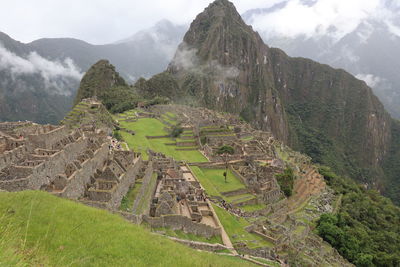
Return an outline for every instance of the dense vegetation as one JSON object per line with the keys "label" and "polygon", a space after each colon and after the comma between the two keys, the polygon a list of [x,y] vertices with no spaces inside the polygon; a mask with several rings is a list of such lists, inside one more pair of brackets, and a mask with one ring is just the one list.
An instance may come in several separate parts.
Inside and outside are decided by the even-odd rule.
{"label": "dense vegetation", "polygon": [[383,163],[383,168],[387,179],[386,184],[385,190],[384,194],[392,199],[395,204],[400,205],[400,184],[399,186],[400,179],[399,174],[400,176],[400,163],[399,165],[400,159],[400,121],[394,121],[392,125],[392,145],[391,145]]}
{"label": "dense vegetation", "polygon": [[222,256],[194,250],[157,235],[151,233],[143,227],[130,223],[122,218],[103,210],[91,208],[73,201],[62,199],[40,191],[26,191],[15,193],[0,193],[0,266],[247,266],[251,264],[234,257]]}
{"label": "dense vegetation", "polygon": [[227,154],[233,155],[234,153],[234,148],[232,146],[226,145],[222,145],[224,146],[219,147],[216,152],[216,153],[220,155]]}
{"label": "dense vegetation", "polygon": [[317,229],[320,236],[338,250],[340,254],[346,258],[351,262],[358,266],[400,266],[400,209],[394,205],[390,200],[382,196],[376,191],[372,190],[368,190],[349,179],[338,176],[329,169],[323,166],[319,171],[324,177],[330,187],[334,189],[340,200],[340,206],[335,214],[326,214],[322,215],[318,222]]}
{"label": "dense vegetation", "polygon": [[172,98],[176,98],[178,94],[178,90],[179,86],[174,76],[167,72],[162,72],[162,73],[155,75],[151,78],[147,80],[143,78],[137,79],[139,80],[135,83],[135,87],[139,90],[140,94],[148,98],[153,98],[158,96]]}
{"label": "dense vegetation", "polygon": [[284,193],[286,197],[290,197],[292,194],[294,184],[294,180],[295,176],[294,177],[293,169],[289,168],[286,168],[283,173],[275,175],[278,183],[279,184],[281,189]]}
{"label": "dense vegetation", "polygon": [[112,113],[120,113],[132,109],[136,108],[139,102],[143,101],[141,97],[135,92],[134,88],[127,86],[117,86],[111,88],[103,93],[99,98],[108,110]]}
{"label": "dense vegetation", "polygon": [[119,86],[127,86],[127,84],[124,80],[115,69],[115,67],[106,60],[100,60],[89,69],[83,77],[80,84],[74,103],[77,104],[83,99],[92,97],[96,96],[101,98],[104,93],[112,87]]}

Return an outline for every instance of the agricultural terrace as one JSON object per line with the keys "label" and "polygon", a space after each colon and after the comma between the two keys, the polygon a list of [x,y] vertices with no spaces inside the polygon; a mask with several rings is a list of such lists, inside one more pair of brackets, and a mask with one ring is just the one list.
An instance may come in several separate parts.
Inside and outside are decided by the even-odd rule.
{"label": "agricultural terrace", "polygon": [[[121,127],[134,131],[135,135],[129,133],[124,131],[120,131],[122,137],[131,149],[142,153],[144,159],[147,159],[147,149],[162,153],[168,156],[172,157],[176,160],[181,160],[191,162],[205,162],[208,160],[198,151],[197,147],[191,147],[192,150],[178,150],[179,148],[173,143],[180,140],[175,140],[169,137],[167,137],[150,139],[145,136],[167,136],[171,133],[168,132],[168,126],[159,120],[154,118],[138,118],[137,121],[131,122],[124,120],[119,120]],[[189,140],[181,140],[184,141],[191,141]]]}

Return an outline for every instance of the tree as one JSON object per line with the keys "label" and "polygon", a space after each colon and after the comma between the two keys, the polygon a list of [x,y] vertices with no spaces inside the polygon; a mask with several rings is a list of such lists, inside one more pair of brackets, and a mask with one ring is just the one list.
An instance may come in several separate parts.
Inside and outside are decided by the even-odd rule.
{"label": "tree", "polygon": [[180,136],[183,132],[183,128],[179,125],[174,125],[171,130],[171,134],[170,132],[171,137],[176,138]]}
{"label": "tree", "polygon": [[234,153],[234,148],[230,146],[226,145],[222,145],[224,146],[219,147],[216,153],[220,155],[226,154],[227,155],[233,155]]}
{"label": "tree", "polygon": [[227,180],[228,164],[228,155],[233,155],[234,153],[234,148],[230,146],[226,145],[224,145],[219,148],[218,149],[216,153],[225,157],[225,172],[223,174],[225,182],[226,184]]}

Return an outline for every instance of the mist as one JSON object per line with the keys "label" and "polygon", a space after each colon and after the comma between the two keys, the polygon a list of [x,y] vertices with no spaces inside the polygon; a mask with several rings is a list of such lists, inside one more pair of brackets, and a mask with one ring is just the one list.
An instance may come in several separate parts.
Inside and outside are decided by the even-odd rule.
{"label": "mist", "polygon": [[11,77],[14,81],[24,75],[37,75],[44,81],[45,89],[49,93],[69,96],[77,88],[68,88],[70,80],[79,82],[84,73],[75,65],[72,59],[67,58],[63,61],[51,61],[41,56],[35,52],[30,52],[25,58],[17,55],[9,51],[0,42],[0,71],[10,71]]}
{"label": "mist", "polygon": [[214,60],[210,61],[206,64],[203,64],[197,55],[198,50],[194,48],[190,48],[186,43],[182,43],[176,53],[175,57],[173,61],[173,65],[178,68],[178,70],[182,69],[189,72],[199,75],[212,75],[218,78],[218,82],[222,82],[227,79],[231,79],[236,78],[239,74],[239,68],[232,66],[222,66],[218,61]]}

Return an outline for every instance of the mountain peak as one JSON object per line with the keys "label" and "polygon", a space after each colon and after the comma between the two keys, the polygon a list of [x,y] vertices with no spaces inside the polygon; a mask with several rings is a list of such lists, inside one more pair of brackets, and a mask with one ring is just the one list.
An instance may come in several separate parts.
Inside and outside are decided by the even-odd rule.
{"label": "mountain peak", "polygon": [[114,66],[107,60],[102,59],[93,65],[86,73],[83,77],[75,100],[75,104],[79,103],[83,99],[93,97],[100,97],[108,90],[114,86],[125,86],[127,85],[123,78],[116,71]]}
{"label": "mountain peak", "polygon": [[197,16],[193,23],[205,20],[213,20],[211,21],[215,23],[216,22],[231,21],[237,21],[242,24],[245,24],[235,7],[234,4],[229,1],[225,0],[217,0],[213,2],[204,10],[204,11]]}
{"label": "mountain peak", "polygon": [[231,65],[234,60],[237,64],[241,59],[237,58],[238,53],[233,50],[243,48],[244,42],[251,43],[256,47],[265,46],[260,37],[252,28],[245,23],[236,9],[233,3],[226,0],[216,0],[207,7],[203,12],[199,14],[191,24],[189,30],[185,35],[179,51],[183,48],[190,49],[195,49],[201,62],[211,59],[216,60],[225,65]]}
{"label": "mountain peak", "polygon": [[277,99],[273,90],[273,81],[270,77],[272,72],[269,57],[269,48],[263,42],[259,35],[249,26],[244,22],[233,4],[226,0],[217,0],[209,5],[203,12],[198,15],[191,25],[176,53],[173,60],[169,66],[168,71],[176,76],[187,92],[206,106],[228,112],[235,112],[250,120],[250,116],[256,120],[254,124],[265,130],[270,130],[283,140],[287,140],[288,132],[284,111],[278,100],[273,103],[263,100],[264,96],[268,95]]}

